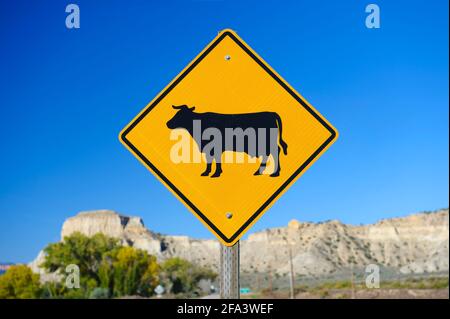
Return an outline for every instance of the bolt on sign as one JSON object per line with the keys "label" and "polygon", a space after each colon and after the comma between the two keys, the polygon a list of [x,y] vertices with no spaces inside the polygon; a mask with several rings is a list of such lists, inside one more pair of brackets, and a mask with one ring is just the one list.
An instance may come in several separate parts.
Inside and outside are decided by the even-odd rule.
{"label": "bolt on sign", "polygon": [[175,196],[179,198],[196,217],[217,236],[224,245],[232,246],[262,215],[311,165],[337,138],[337,130],[279,75],[232,30],[224,30],[152,101],[120,132],[120,140]]}

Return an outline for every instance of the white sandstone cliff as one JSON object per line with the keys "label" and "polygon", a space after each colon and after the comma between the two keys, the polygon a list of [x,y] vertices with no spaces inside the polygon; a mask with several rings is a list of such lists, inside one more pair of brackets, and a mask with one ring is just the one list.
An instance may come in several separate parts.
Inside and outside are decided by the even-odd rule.
{"label": "white sandstone cliff", "polygon": [[[406,217],[382,220],[375,224],[359,226],[346,225],[338,221],[315,223],[292,221],[285,227],[274,228],[250,234],[247,239],[241,241],[241,271],[260,272],[272,271],[281,274],[287,274],[289,270],[289,248],[292,252],[295,273],[306,275],[318,275],[329,274],[353,266],[362,268],[369,264],[374,263],[397,270],[402,273],[413,273],[449,271],[449,210],[445,209],[437,212],[415,214]],[[198,264],[218,269],[219,249],[220,245],[217,240],[194,239],[184,236],[158,235],[148,230],[144,225],[141,218],[123,216],[113,211],[103,210],[97,211],[83,212],[66,220],[62,228],[61,239],[77,231],[91,237],[98,232],[120,239],[123,245],[128,245],[145,250],[154,255],[160,260],[174,256],[181,257]],[[30,264],[35,271],[43,272],[38,266],[45,256],[41,253],[38,258]]]}

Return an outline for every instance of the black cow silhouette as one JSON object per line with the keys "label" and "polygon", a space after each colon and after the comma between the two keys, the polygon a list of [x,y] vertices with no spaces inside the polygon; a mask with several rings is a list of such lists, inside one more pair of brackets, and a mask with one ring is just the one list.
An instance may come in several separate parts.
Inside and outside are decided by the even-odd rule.
{"label": "black cow silhouette", "polygon": [[[260,166],[254,175],[261,175],[265,168],[270,154],[274,160],[275,169],[270,176],[275,177],[279,176],[281,170],[279,161],[280,145],[283,150],[283,154],[287,155],[287,145],[282,138],[282,122],[280,116],[274,112],[263,112],[240,114],[222,114],[209,112],[205,113],[198,113],[194,112],[195,107],[189,107],[186,105],[179,106],[172,106],[177,112],[166,124],[169,129],[183,129],[187,130],[198,146],[201,153],[205,154],[207,165],[206,170],[200,175],[208,177],[211,172],[212,161],[216,161],[216,169],[214,173],[211,177],[219,177],[222,172],[221,160],[223,152],[227,151],[240,152],[244,152],[253,157],[263,157]],[[250,139],[245,137],[241,144],[234,140],[232,141],[231,145],[227,145],[225,138],[227,133],[225,129],[239,129],[244,130],[252,128],[257,136],[253,142],[257,145],[250,145]],[[212,141],[204,138],[203,133],[210,128],[218,130],[221,134],[222,141],[220,151],[211,152],[206,150],[206,146]],[[201,127],[201,134],[194,134],[194,125],[195,121],[200,121]],[[269,136],[275,132],[276,136]],[[263,141],[260,146],[258,141]],[[265,137],[260,135],[265,133]]]}

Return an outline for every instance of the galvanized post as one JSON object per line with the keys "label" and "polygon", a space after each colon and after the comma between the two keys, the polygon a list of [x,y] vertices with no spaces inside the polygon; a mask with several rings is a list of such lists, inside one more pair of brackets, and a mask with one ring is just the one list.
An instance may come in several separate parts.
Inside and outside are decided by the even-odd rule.
{"label": "galvanized post", "polygon": [[240,295],[239,278],[239,240],[234,246],[230,247],[224,246],[226,245],[221,245],[220,254],[220,299],[239,299]]}

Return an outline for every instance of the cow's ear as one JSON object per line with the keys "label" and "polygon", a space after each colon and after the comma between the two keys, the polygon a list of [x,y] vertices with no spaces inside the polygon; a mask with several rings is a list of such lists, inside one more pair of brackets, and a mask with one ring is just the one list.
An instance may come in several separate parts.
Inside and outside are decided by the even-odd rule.
{"label": "cow's ear", "polygon": [[192,107],[188,109],[192,111],[195,110],[195,106]]}

